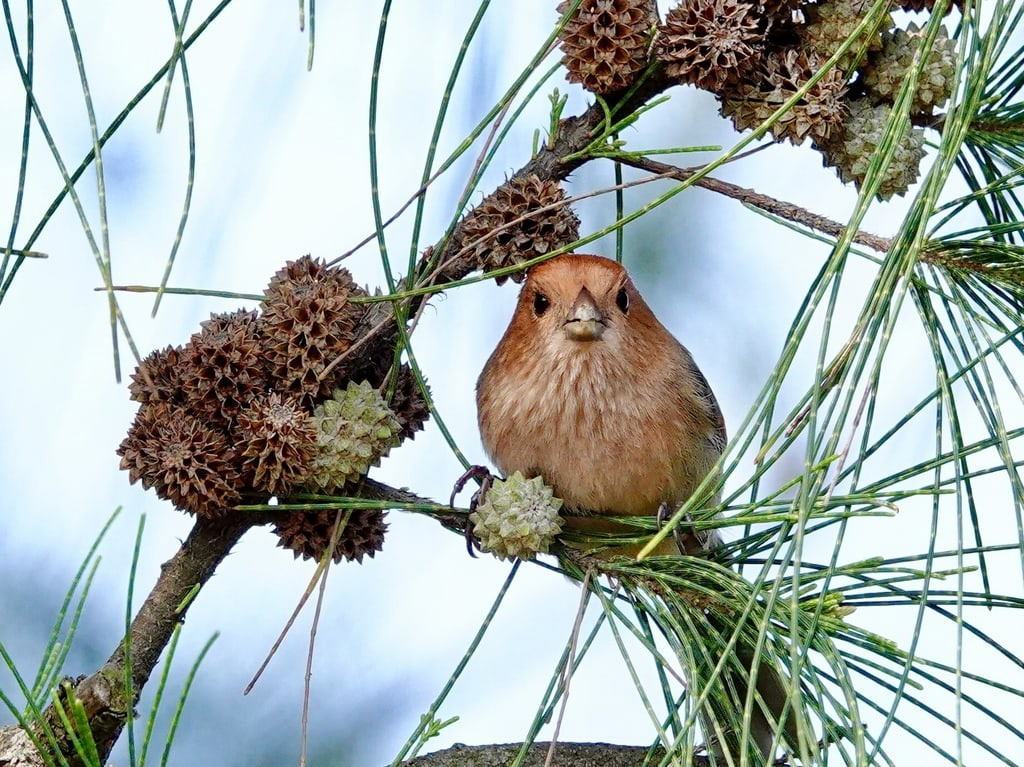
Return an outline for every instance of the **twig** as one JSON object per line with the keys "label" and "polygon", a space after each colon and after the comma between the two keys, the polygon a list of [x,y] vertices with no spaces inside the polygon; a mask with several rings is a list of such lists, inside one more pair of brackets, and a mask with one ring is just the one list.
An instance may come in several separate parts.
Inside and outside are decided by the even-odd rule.
{"label": "twig", "polygon": [[323,577],[329,560],[325,559],[319,563],[306,588],[271,648],[252,678],[243,691],[243,695],[248,695],[252,690],[275,655],[316,587]]}
{"label": "twig", "polygon": [[[759,192],[708,176],[696,179],[694,184],[726,196],[784,219],[837,238],[845,232],[845,225],[810,211],[798,205],[777,199]],[[643,157],[626,155],[615,158],[626,165],[686,182],[698,172],[698,168],[681,168]],[[892,245],[891,239],[859,231],[854,236],[853,241],[884,254]]]}
{"label": "twig", "polygon": [[576,650],[587,603],[593,569],[587,569],[581,587],[579,604],[572,631],[569,651],[562,672],[562,699],[548,751],[544,763],[544,767],[551,767],[569,697],[569,692],[576,655]]}
{"label": "twig", "polygon": [[332,529],[330,543],[323,557],[325,568],[320,581],[313,619],[311,623],[305,672],[301,721],[301,738],[300,767],[307,767],[307,757],[309,710],[313,660],[316,636],[321,614],[328,576],[340,530],[347,524],[352,512],[339,509]]}

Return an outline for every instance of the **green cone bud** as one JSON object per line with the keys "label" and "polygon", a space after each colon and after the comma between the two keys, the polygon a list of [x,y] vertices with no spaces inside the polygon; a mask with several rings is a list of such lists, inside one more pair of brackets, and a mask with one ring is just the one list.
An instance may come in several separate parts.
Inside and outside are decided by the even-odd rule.
{"label": "green cone bud", "polygon": [[469,518],[473,525],[473,532],[480,540],[482,549],[490,552],[501,559],[531,559],[538,553],[546,553],[555,536],[561,532],[561,520],[558,513],[563,503],[543,481],[540,476],[527,480],[518,470],[505,480],[498,480],[493,483],[483,500]]}
{"label": "green cone bud", "polygon": [[331,493],[348,483],[359,479],[399,442],[398,435],[400,424],[377,391],[367,382],[359,383],[349,382],[345,390],[336,390],[331,398],[317,405],[314,411],[313,420],[317,433],[317,446],[313,464],[313,473],[308,487],[313,490]]}

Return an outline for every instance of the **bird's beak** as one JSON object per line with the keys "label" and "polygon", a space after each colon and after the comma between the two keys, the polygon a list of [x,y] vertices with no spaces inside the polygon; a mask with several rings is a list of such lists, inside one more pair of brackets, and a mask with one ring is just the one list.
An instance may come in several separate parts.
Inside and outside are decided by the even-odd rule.
{"label": "bird's beak", "polygon": [[568,313],[564,326],[567,336],[572,340],[586,342],[598,340],[605,329],[605,319],[587,288],[583,286]]}

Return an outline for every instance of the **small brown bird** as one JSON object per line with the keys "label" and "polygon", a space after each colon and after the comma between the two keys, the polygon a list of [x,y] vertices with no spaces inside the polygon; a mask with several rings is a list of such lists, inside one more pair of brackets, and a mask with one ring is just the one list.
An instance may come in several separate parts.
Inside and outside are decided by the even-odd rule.
{"label": "small brown bird", "polygon": [[[519,470],[527,477],[541,475],[563,502],[568,524],[579,529],[625,531],[613,522],[587,518],[585,514],[655,516],[686,501],[714,467],[727,442],[723,415],[705,378],[687,350],[658,321],[620,264],[599,256],[572,254],[556,257],[529,270],[510,325],[483,369],[477,385],[478,416],[484,447],[505,476]],[[787,696],[777,673],[761,664],[756,689],[778,719]],[[718,535],[686,535],[664,541],[658,554],[696,553],[720,544]],[[774,730],[756,705],[751,730],[761,762],[769,763]],[[732,743],[726,760],[722,745],[713,745],[720,764],[739,763],[737,744]],[[736,654],[749,669],[752,664],[753,649],[740,645]],[[735,678],[730,686],[739,692],[737,703],[745,698],[745,681]],[[607,554],[636,554],[640,546],[618,547]],[[795,742],[792,717],[788,717],[787,735]]]}
{"label": "small brown bird", "polygon": [[[528,477],[542,475],[571,513],[655,516],[664,505],[671,510],[689,498],[715,465],[727,442],[723,416],[706,380],[689,353],[656,318],[621,265],[603,257],[573,254],[557,257],[530,270],[509,327],[482,371],[477,388],[479,425],[487,453],[506,476],[518,470]],[[569,523],[592,529],[607,528],[595,520],[588,524],[578,519]],[[686,539],[698,547],[716,544],[717,535],[701,541]],[[679,553],[670,538],[658,553]]]}

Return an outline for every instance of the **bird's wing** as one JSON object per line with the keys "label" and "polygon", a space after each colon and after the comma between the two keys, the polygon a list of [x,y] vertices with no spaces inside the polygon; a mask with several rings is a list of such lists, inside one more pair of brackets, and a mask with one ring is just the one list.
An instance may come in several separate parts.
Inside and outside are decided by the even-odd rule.
{"label": "bird's wing", "polygon": [[727,433],[723,414],[715,396],[706,378],[698,366],[692,365],[694,391],[698,398],[705,404],[707,414],[712,425],[712,431],[709,440],[718,454],[724,452],[727,442]]}

